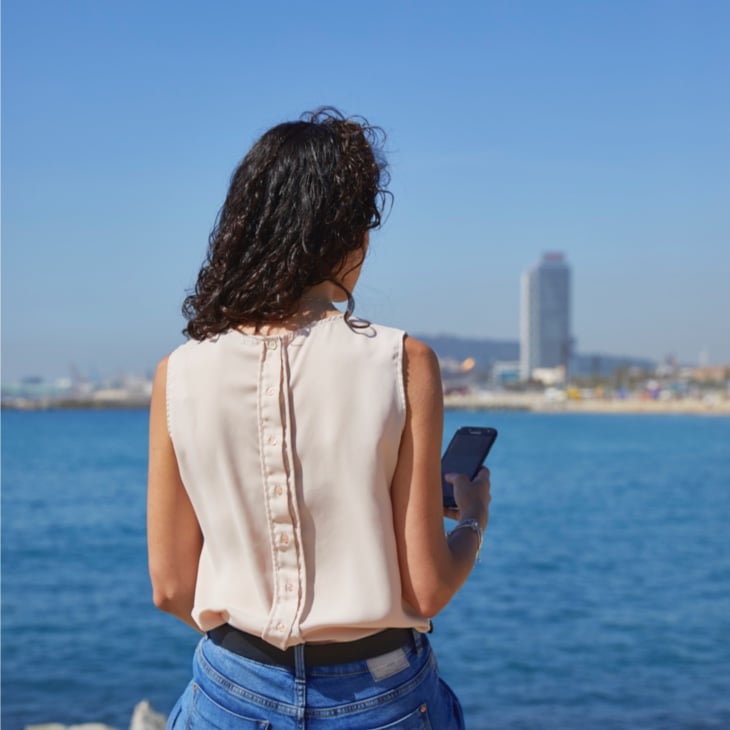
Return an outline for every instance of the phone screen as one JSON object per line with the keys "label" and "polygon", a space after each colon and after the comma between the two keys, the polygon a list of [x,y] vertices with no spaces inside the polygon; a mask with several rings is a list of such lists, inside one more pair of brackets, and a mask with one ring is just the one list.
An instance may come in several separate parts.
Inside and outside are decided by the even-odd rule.
{"label": "phone screen", "polygon": [[472,479],[475,477],[487,456],[497,436],[497,429],[478,427],[464,427],[458,429],[448,446],[443,456],[441,469],[442,477],[443,505],[449,507],[456,507],[453,492],[453,487],[443,479],[443,475],[449,473],[456,473],[465,474]]}

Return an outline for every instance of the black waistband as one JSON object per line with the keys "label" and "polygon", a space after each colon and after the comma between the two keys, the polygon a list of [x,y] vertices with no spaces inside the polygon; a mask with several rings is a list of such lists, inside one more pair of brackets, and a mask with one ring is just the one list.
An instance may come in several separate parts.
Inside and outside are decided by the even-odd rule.
{"label": "black waistband", "polygon": [[[363,661],[389,652],[399,648],[405,648],[414,645],[413,630],[404,629],[388,629],[362,639],[349,642],[337,642],[322,644],[304,644],[304,657],[306,666],[322,666]],[[208,632],[207,635],[212,642],[221,647],[246,658],[266,664],[294,668],[295,664],[294,646],[282,651],[260,638],[237,629],[227,623]]]}

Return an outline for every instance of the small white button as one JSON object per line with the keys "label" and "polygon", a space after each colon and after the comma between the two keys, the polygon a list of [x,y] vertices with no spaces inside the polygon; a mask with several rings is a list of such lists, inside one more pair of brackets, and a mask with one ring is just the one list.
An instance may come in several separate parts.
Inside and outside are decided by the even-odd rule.
{"label": "small white button", "polygon": [[283,632],[285,630],[285,626],[282,622],[278,622],[276,626],[276,630],[279,632]]}
{"label": "small white button", "polygon": [[294,584],[290,582],[288,583],[287,583],[285,587],[287,592],[293,592],[295,588]]}
{"label": "small white button", "polygon": [[280,543],[284,545],[288,545],[290,540],[289,536],[286,534],[282,534],[280,538]]}
{"label": "small white button", "polygon": [[266,394],[269,396],[273,396],[275,394],[275,390],[273,387],[269,386],[266,390]]}
{"label": "small white button", "polygon": [[275,437],[273,436],[269,436],[268,439],[268,443],[272,445],[276,445],[277,441]]}
{"label": "small white button", "polygon": [[283,493],[283,487],[279,485],[278,485],[274,488],[274,492],[277,496],[281,496]]}
{"label": "small white button", "polygon": [[271,350],[275,350],[277,347],[277,341],[275,340],[267,340],[266,343],[267,348]]}

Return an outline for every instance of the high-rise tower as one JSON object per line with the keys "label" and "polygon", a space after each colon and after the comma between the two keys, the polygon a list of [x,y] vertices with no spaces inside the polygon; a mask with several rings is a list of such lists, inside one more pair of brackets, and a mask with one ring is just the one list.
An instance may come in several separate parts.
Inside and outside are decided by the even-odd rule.
{"label": "high-rise tower", "polygon": [[536,368],[555,368],[563,365],[566,375],[571,354],[570,313],[570,270],[562,253],[546,253],[539,263],[522,275],[521,329],[520,336],[520,370],[522,380],[528,380]]}

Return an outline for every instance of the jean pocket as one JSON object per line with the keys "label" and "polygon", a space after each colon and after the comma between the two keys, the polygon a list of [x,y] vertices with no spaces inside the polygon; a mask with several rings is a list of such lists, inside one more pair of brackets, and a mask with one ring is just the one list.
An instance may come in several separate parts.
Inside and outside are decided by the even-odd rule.
{"label": "jean pocket", "polygon": [[213,728],[217,730],[267,730],[272,727],[269,720],[247,717],[227,709],[209,697],[197,684],[194,688],[194,698],[188,726],[189,730],[203,730]]}
{"label": "jean pocket", "polygon": [[422,704],[415,710],[400,719],[386,725],[381,725],[371,730],[432,730],[428,715],[426,704]]}
{"label": "jean pocket", "polygon": [[459,730],[463,730],[465,727],[465,723],[463,711],[460,701],[452,689],[444,680],[439,678],[439,684],[441,688],[446,694],[450,701],[452,714],[455,723],[457,723],[455,727]]}

